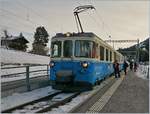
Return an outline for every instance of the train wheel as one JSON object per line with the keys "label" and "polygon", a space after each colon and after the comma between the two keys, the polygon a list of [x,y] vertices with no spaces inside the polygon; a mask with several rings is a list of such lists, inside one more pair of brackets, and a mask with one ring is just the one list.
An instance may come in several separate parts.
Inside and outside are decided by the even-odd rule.
{"label": "train wheel", "polygon": [[98,85],[98,80],[96,80],[95,85]]}
{"label": "train wheel", "polygon": [[100,79],[98,82],[98,85],[102,84],[101,83]]}

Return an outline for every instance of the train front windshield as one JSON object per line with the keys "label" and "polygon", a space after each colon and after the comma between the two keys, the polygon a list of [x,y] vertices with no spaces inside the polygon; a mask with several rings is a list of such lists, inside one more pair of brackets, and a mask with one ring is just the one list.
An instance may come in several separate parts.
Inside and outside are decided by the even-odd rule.
{"label": "train front windshield", "polygon": [[[72,54],[73,50],[73,42],[70,40],[65,40],[63,43],[63,57],[68,58],[72,57],[73,53]],[[52,51],[51,54],[52,56],[50,57],[61,57],[61,55],[62,51],[61,53],[62,49],[61,51],[62,45],[62,41],[54,41],[53,43],[52,41],[52,46],[51,47]]]}
{"label": "train front windshield", "polygon": [[[73,41],[71,40],[65,40],[65,42],[64,40],[62,44],[62,41],[56,41],[52,42],[51,49],[52,49],[51,52],[51,57],[61,57],[61,54],[64,56],[62,57],[69,58],[73,56],[73,48],[74,50],[74,56],[77,57],[93,58],[95,57],[95,43],[93,41],[77,40],[74,42],[75,44],[74,46],[76,47],[73,47]],[[61,52],[62,50],[61,48],[63,47],[63,52]]]}
{"label": "train front windshield", "polygon": [[61,57],[61,41],[54,41],[56,42],[52,42],[51,47],[51,57]]}

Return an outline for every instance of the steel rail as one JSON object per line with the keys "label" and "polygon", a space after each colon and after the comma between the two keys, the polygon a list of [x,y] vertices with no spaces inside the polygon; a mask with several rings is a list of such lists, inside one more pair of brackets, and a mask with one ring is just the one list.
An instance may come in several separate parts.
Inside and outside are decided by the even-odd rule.
{"label": "steel rail", "polygon": [[[33,113],[41,113],[49,111],[53,108],[57,107],[63,104],[65,104],[75,97],[80,94],[80,92],[76,92],[78,93],[75,93],[68,97],[63,99],[64,100],[56,101],[54,102],[49,105],[42,108],[40,107],[32,111],[31,109],[32,114]],[[11,113],[15,110],[24,109],[25,106],[38,104],[40,102],[47,100],[48,101],[53,100],[51,99],[57,95],[64,93],[62,92],[57,92],[55,93],[50,95],[42,98],[38,99],[37,100],[26,103],[19,106],[13,107],[13,108],[2,111],[2,113]]]}
{"label": "steel rail", "polygon": [[46,96],[45,96],[39,99],[32,101],[28,102],[18,106],[14,106],[13,108],[5,109],[7,110],[2,110],[2,113],[9,113],[13,111],[14,110],[19,109],[25,106],[30,104],[39,102],[40,101],[48,98],[52,98],[57,95],[63,92],[57,92],[50,95]]}

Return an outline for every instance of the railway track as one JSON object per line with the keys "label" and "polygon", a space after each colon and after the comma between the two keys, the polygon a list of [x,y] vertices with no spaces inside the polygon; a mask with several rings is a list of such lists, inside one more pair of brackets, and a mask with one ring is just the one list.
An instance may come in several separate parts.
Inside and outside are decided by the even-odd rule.
{"label": "railway track", "polygon": [[1,95],[2,97],[6,97],[12,95],[14,93],[20,93],[36,89],[51,85],[50,84],[50,83],[48,75],[48,66],[46,65],[40,65],[32,66],[34,65],[30,65],[28,66],[24,66],[8,67],[4,67],[0,70],[2,70],[1,81]]}
{"label": "railway track", "polygon": [[[69,101],[75,100],[72,98],[76,98],[75,99],[80,96],[80,95],[85,95],[84,91],[83,94],[81,93],[65,93],[58,91],[60,92],[57,92],[53,94],[41,98],[30,102],[30,101],[21,105],[13,107],[13,108],[5,110],[2,110],[2,112],[7,113],[37,113],[50,112],[53,107],[54,109],[58,107],[63,105],[64,106],[67,102],[67,104],[72,102]],[[110,88],[112,82],[113,83],[114,81],[114,77],[109,77],[111,78],[108,78],[101,83],[100,86],[96,86],[95,85],[94,90],[88,92],[87,94],[88,94],[91,96],[84,100],[85,101],[86,101],[92,98],[92,96],[93,96],[106,86],[109,85]],[[82,102],[77,105],[78,106],[72,107],[72,109],[68,112],[76,112],[75,110],[83,104],[83,100]],[[59,96],[63,96],[62,98]]]}
{"label": "railway track", "polygon": [[22,105],[14,107],[10,109],[2,111],[2,113],[40,113],[49,111],[53,108],[57,107],[66,103],[70,101],[75,97],[80,94],[79,92],[73,93],[69,93],[57,92],[53,94],[39,99],[31,102],[26,103]]}

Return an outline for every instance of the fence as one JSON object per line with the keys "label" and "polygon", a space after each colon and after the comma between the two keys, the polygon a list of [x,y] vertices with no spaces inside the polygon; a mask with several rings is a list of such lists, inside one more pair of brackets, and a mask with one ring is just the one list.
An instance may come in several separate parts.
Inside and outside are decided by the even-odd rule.
{"label": "fence", "polygon": [[1,79],[2,83],[10,82],[20,80],[24,80],[26,81],[26,85],[27,91],[30,91],[31,89],[30,79],[33,78],[35,78],[45,76],[49,76],[49,65],[27,65],[25,66],[5,67],[1,68]]}

